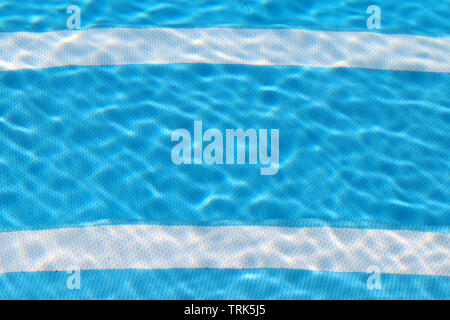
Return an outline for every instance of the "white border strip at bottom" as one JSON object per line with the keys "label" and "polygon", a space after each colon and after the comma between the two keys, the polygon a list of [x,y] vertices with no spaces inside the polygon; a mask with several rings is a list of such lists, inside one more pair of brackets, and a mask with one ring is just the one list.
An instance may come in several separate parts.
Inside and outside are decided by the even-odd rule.
{"label": "white border strip at bottom", "polygon": [[412,35],[397,35],[363,32],[342,32],[312,31],[293,29],[244,29],[222,28],[154,28],[146,29],[104,28],[96,29],[56,31],[44,33],[21,32],[15,33],[0,33],[0,71],[68,66],[118,65],[137,64],[165,64],[188,63],[264,65],[289,65],[331,68],[360,68],[450,73],[450,37],[441,38]]}
{"label": "white border strip at bottom", "polygon": [[186,226],[117,225],[108,226],[10,232],[0,233],[0,273],[69,270],[75,267],[83,270],[116,269],[160,269],[183,268],[280,268],[340,272],[366,272],[372,266],[376,266],[381,273],[450,276],[450,235],[437,233],[399,230],[351,229],[321,227],[315,228],[299,228],[252,226],[206,227]]}

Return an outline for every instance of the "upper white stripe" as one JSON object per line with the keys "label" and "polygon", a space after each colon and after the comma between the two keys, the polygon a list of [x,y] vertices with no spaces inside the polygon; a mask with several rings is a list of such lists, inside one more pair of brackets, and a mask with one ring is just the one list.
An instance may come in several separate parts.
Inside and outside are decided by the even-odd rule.
{"label": "upper white stripe", "polygon": [[0,273],[65,270],[75,267],[82,269],[157,269],[180,268],[287,268],[339,272],[366,272],[369,266],[376,266],[384,273],[450,276],[450,235],[436,233],[400,230],[381,230],[326,228],[296,228],[253,226],[208,227],[176,226],[117,225],[96,227],[59,229],[0,233]]}
{"label": "upper white stripe", "polygon": [[0,33],[0,70],[14,70],[32,68],[44,68],[74,65],[82,66],[93,65],[158,64],[191,63],[267,65],[291,65],[333,68],[337,67],[434,72],[450,73],[450,38],[438,38],[410,35],[392,35],[376,33],[354,32],[332,32],[285,29],[242,29],[214,28],[172,29],[168,28],[150,29],[136,29],[106,28],[75,31],[59,31],[44,33],[21,32],[17,33]]}

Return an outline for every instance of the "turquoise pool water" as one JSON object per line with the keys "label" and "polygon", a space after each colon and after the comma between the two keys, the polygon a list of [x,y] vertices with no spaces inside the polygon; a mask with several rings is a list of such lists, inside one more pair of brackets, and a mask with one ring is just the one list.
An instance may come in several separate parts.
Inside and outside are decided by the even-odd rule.
{"label": "turquoise pool water", "polygon": [[[3,118],[1,129],[2,180],[1,205],[4,213],[0,220],[3,231],[27,227],[42,228],[97,223],[218,224],[265,224],[291,226],[316,225],[374,227],[428,230],[448,226],[450,176],[448,170],[450,152],[448,103],[450,96],[448,74],[347,69],[321,69],[294,67],[177,65],[173,66],[76,67],[41,70],[10,71],[1,73]],[[281,170],[274,176],[261,176],[259,170],[250,165],[233,166],[219,165],[174,166],[171,160],[172,143],[168,133],[177,128],[193,129],[193,121],[202,118],[205,128],[282,128],[280,135]]]}
{"label": "turquoise pool water", "polygon": [[[53,68],[0,71],[0,232],[112,225],[236,226],[272,226],[302,228],[324,227],[381,230],[406,230],[448,235],[450,222],[450,73],[340,68],[319,68],[304,66],[208,64],[181,63],[177,64],[74,66]],[[411,275],[388,273],[383,278],[384,290],[374,291],[366,290],[366,273],[271,269],[240,269],[92,270],[83,272],[83,289],[76,291],[65,290],[65,273],[20,271],[0,274],[0,298],[282,298],[343,298],[449,299],[450,292],[450,265],[450,242],[443,236],[439,244],[444,250],[433,256],[443,271],[441,275]],[[80,1],[82,29],[116,27],[203,28],[208,27],[259,28],[285,28],[338,31],[366,31],[367,8],[373,1],[343,1],[330,3],[321,1]],[[223,132],[230,128],[279,128],[280,170],[273,176],[260,176],[259,165],[173,165],[171,132],[178,128],[192,129],[195,120],[201,120],[205,130],[215,128]],[[450,1],[385,1],[380,5],[382,12],[382,29],[373,32],[448,38]],[[4,1],[0,6],[0,32],[48,32],[66,29],[66,1]],[[405,250],[405,260],[414,259]],[[161,288],[169,292],[161,296]]]}
{"label": "turquoise pool water", "polygon": [[1,32],[34,31],[40,32],[66,29],[66,9],[69,4],[77,4],[82,12],[82,28],[105,27],[144,27],[153,26],[176,27],[210,27],[215,26],[250,27],[292,27],[306,29],[340,31],[367,31],[366,22],[367,17],[366,10],[370,5],[380,5],[382,12],[382,29],[378,32],[422,34],[448,34],[450,23],[448,16],[450,9],[449,1],[426,0],[402,1],[387,0],[389,1],[345,0],[331,2],[304,0],[300,1],[284,0],[190,0],[146,1],[132,0],[128,1],[88,0],[69,3],[63,0],[41,1],[27,0],[23,1],[3,1],[0,10],[2,17],[0,21]]}

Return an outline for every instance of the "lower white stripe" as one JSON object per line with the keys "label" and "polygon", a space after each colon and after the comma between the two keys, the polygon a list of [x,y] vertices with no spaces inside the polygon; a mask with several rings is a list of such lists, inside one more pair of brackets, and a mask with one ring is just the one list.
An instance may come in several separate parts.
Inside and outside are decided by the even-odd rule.
{"label": "lower white stripe", "polygon": [[168,28],[150,29],[136,29],[106,28],[75,31],[59,31],[44,33],[21,32],[17,33],[0,33],[0,70],[13,70],[31,68],[42,68],[77,65],[171,64],[180,63],[235,64],[262,65],[292,65],[333,68],[338,67],[420,71],[450,73],[450,38],[438,38],[410,35],[392,35],[375,33],[310,31],[291,29],[240,29],[212,28],[172,29]]}
{"label": "lower white stripe", "polygon": [[0,273],[65,270],[74,266],[83,269],[158,269],[181,268],[287,268],[339,272],[366,272],[369,266],[376,266],[384,273],[450,276],[450,235],[426,232],[408,231],[326,228],[296,228],[253,226],[208,227],[179,226],[118,225],[110,226],[11,232],[0,233]]}

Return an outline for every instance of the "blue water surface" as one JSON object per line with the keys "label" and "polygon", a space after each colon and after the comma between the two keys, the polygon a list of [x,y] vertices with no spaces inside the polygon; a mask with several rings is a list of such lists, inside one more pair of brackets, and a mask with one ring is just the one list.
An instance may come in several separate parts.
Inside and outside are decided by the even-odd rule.
{"label": "blue water surface", "polygon": [[[448,233],[450,229],[450,74],[354,69],[330,69],[279,66],[181,65],[147,65],[74,67],[0,72],[0,231],[11,231],[114,224],[323,226],[418,230]],[[340,31],[366,31],[367,7],[375,3],[382,9],[382,29],[370,32],[419,34],[430,36],[447,36],[450,29],[450,1],[290,1],[286,0],[186,1],[22,1],[5,0],[0,5],[0,32],[66,30],[66,9],[69,4],[80,5],[83,28],[114,27],[176,27],[291,28]],[[367,274],[318,272],[297,270],[176,270],[114,270],[82,271],[82,291],[67,291],[65,272],[10,273],[0,275],[0,298],[148,298],[351,299],[446,299],[450,298],[448,277],[401,275],[382,275],[383,290],[367,290]],[[280,129],[280,169],[275,176],[260,176],[260,165],[174,165],[171,160],[171,132],[179,127],[192,131],[194,120],[202,120],[204,129]]]}
{"label": "blue water surface", "polygon": [[[4,230],[58,227],[94,223],[203,224],[337,225],[428,230],[435,228],[448,230],[450,215],[450,112],[450,78],[448,74],[353,69],[328,69],[296,67],[187,65],[163,66],[125,66],[71,67],[37,70],[0,72],[0,160],[1,185],[0,190],[0,227]],[[193,132],[194,120],[202,120],[204,129],[217,128],[223,132],[229,128],[280,128],[280,169],[276,175],[262,177],[258,165],[174,165],[171,160],[171,152],[176,142],[170,141],[172,130],[185,128]]]}
{"label": "blue water surface", "polygon": [[382,274],[381,278],[381,290],[367,290],[367,273],[341,273],[275,269],[224,270],[216,269],[173,269],[171,270],[81,270],[80,290],[68,290],[66,284],[69,274],[65,272],[45,272],[0,274],[0,299],[22,299],[26,297],[33,299],[194,299],[360,299],[448,299],[450,281],[450,277]]}
{"label": "blue water surface", "polygon": [[418,0],[406,1],[386,0],[382,1],[366,0],[317,1],[307,0],[187,0],[148,1],[136,0],[123,1],[119,0],[90,0],[78,1],[52,0],[39,1],[33,0],[5,0],[0,6],[0,32],[34,31],[39,32],[66,29],[67,7],[73,3],[81,8],[82,28],[105,27],[225,27],[267,28],[284,27],[318,30],[345,31],[367,31],[366,21],[369,15],[366,11],[369,6],[376,5],[380,6],[382,28],[371,32],[437,35],[448,35],[450,28],[450,0]]}

